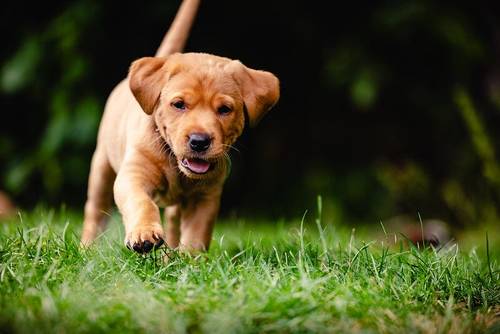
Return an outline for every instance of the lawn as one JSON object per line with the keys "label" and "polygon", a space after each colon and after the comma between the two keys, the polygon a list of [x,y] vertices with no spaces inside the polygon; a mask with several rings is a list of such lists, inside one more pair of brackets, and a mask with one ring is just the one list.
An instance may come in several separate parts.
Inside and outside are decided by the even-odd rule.
{"label": "lawn", "polygon": [[[353,231],[351,227],[334,225],[316,220],[316,214],[307,214],[304,219],[288,222],[249,222],[242,219],[218,222],[209,254],[191,257],[162,249],[146,256],[137,255],[123,247],[123,230],[118,216],[113,216],[109,229],[92,248],[84,250],[78,244],[81,216],[62,210],[55,211],[40,209],[0,224],[0,332],[59,333],[139,332],[148,333],[332,333],[498,333],[500,329],[500,290],[499,277],[500,242],[497,230],[489,229],[488,246],[484,230],[479,229],[440,249],[419,249],[407,243],[403,235],[393,235],[381,226]],[[170,255],[167,263],[161,259],[164,253]]]}

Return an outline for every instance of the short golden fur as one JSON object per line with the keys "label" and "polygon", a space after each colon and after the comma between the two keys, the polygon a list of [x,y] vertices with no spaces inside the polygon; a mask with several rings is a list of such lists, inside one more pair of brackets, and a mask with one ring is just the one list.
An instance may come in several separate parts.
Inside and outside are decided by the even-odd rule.
{"label": "short golden fur", "polygon": [[[126,233],[125,245],[139,252],[147,252],[166,241],[169,247],[190,251],[208,250],[213,226],[218,213],[223,184],[227,173],[227,153],[244,129],[246,113],[250,125],[255,125],[260,119],[279,99],[279,83],[277,78],[269,72],[253,70],[235,60],[202,53],[179,53],[182,49],[199,4],[199,0],[185,0],[178,13],[158,52],[156,57],[141,58],[131,65],[128,77],[115,88],[108,99],[99,130],[97,146],[92,160],[82,237],[82,244],[89,245],[104,227],[106,216],[111,207],[113,197],[122,215]],[[194,135],[202,134],[210,144],[204,151],[193,150],[191,142]],[[163,229],[158,206],[165,206],[166,234]]]}

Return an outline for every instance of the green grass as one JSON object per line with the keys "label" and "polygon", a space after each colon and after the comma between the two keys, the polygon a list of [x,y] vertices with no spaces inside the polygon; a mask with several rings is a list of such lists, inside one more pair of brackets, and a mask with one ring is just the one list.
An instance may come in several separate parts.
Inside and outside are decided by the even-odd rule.
{"label": "green grass", "polygon": [[36,332],[73,333],[81,332],[238,333],[352,332],[373,333],[492,333],[500,331],[499,238],[490,230],[488,253],[484,232],[475,234],[467,249],[451,245],[439,251],[408,246],[401,235],[397,244],[387,247],[390,237],[375,239],[370,230],[359,236],[346,227],[322,224],[312,216],[296,222],[272,222],[251,224],[242,220],[221,222],[217,225],[210,253],[194,258],[173,253],[167,264],[161,261],[162,250],[143,257],[127,250],[122,244],[123,232],[119,218],[114,217],[109,229],[92,249],[82,250],[78,245],[81,217],[70,213],[39,210],[0,225],[0,332]]}

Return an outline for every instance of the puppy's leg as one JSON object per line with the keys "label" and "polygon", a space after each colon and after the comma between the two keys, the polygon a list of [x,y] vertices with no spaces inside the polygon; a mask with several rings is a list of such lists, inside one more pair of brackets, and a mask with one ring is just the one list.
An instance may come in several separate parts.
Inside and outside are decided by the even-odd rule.
{"label": "puppy's leg", "polygon": [[115,201],[122,215],[124,225],[126,234],[125,239],[125,243],[127,247],[141,253],[149,252],[154,247],[160,247],[163,243],[163,229],[161,223],[159,208],[152,199],[151,195],[158,186],[161,175],[153,166],[148,164],[144,159],[140,160],[124,162],[117,176],[114,186],[114,195]]}
{"label": "puppy's leg", "polygon": [[101,149],[97,148],[92,159],[91,168],[89,177],[87,199],[84,211],[84,219],[81,244],[87,246],[94,240],[98,233],[102,232],[106,225],[108,216],[112,206],[112,186],[116,175],[108,161],[105,152]]}
{"label": "puppy's leg", "polygon": [[173,205],[165,208],[164,214],[166,223],[166,240],[168,247],[175,249],[179,246],[180,236],[180,209],[179,205]]}
{"label": "puppy's leg", "polygon": [[200,251],[207,251],[209,247],[212,235],[213,227],[219,210],[220,198],[220,193],[208,199],[206,198],[188,203],[185,208],[183,207],[181,215],[181,227],[180,250],[192,253],[196,253]]}

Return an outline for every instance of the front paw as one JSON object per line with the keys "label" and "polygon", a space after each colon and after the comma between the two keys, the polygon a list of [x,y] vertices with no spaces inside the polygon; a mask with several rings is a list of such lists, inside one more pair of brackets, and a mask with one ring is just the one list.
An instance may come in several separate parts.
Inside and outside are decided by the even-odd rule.
{"label": "front paw", "polygon": [[128,248],[133,250],[139,253],[147,253],[154,248],[158,248],[164,243],[163,236],[163,231],[162,226],[158,223],[154,223],[152,224],[138,224],[129,230],[126,234],[125,240],[125,244]]}

